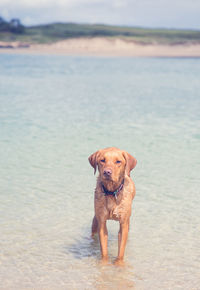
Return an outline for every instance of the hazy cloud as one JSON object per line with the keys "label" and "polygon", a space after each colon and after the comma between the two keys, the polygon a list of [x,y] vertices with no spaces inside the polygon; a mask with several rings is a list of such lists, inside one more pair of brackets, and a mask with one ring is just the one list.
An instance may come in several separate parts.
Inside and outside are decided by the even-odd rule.
{"label": "hazy cloud", "polygon": [[16,17],[20,18],[22,22],[27,25],[39,24],[39,23],[62,22],[96,23],[100,23],[135,26],[158,27],[191,28],[200,29],[200,0],[116,0],[46,0],[19,0],[15,1],[11,0],[0,0],[0,15],[9,20],[10,19]]}

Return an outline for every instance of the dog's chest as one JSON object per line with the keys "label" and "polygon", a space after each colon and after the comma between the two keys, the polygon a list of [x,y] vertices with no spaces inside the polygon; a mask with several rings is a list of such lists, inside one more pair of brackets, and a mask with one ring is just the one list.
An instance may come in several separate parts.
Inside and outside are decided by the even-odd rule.
{"label": "dog's chest", "polygon": [[117,199],[116,201],[115,197],[107,197],[106,200],[106,208],[108,212],[108,218],[110,219],[119,220],[120,216],[120,205],[117,204]]}

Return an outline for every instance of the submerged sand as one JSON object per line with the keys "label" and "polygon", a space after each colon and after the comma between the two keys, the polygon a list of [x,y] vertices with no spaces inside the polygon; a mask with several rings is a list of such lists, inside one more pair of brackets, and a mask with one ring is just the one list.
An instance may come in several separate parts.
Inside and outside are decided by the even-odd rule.
{"label": "submerged sand", "polygon": [[106,56],[137,57],[200,57],[200,44],[180,44],[172,45],[150,44],[141,44],[130,41],[114,38],[116,39],[102,38],[81,38],[71,39],[65,40],[50,44],[31,44],[15,42],[10,43],[0,42],[0,52],[4,52],[8,53],[12,52],[21,53],[52,54],[75,55],[98,56]]}

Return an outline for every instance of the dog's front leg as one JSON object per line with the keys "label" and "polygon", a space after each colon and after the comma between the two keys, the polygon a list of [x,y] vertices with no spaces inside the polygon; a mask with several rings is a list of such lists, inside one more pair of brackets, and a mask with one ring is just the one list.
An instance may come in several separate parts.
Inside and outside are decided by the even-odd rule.
{"label": "dog's front leg", "polygon": [[115,259],[115,264],[123,264],[123,261],[125,249],[128,236],[129,227],[129,223],[127,220],[126,222],[120,223],[120,228],[118,236],[118,256],[116,260]]}
{"label": "dog's front leg", "polygon": [[108,234],[106,225],[106,221],[98,221],[99,225],[99,237],[101,249],[102,260],[103,262],[107,262],[108,258],[108,251],[107,247],[108,241]]}

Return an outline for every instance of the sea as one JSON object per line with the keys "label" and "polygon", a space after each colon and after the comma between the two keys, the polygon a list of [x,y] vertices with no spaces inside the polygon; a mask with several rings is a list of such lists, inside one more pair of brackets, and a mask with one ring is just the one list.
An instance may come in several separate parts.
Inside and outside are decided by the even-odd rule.
{"label": "sea", "polygon": [[[62,55],[18,54],[14,52],[8,54],[0,53],[0,289],[122,289],[147,290],[168,289],[200,290],[200,58],[139,58],[72,56]],[[109,265],[100,264],[100,250],[98,237],[91,239],[91,225],[94,214],[94,190],[97,176],[88,161],[88,157],[97,150],[112,146],[125,150],[135,157],[138,162],[131,175],[136,187],[136,196],[133,202],[129,235],[125,255],[125,265],[119,268],[112,263],[117,255],[117,237],[119,225],[116,221],[108,221],[109,242],[108,240]]]}

